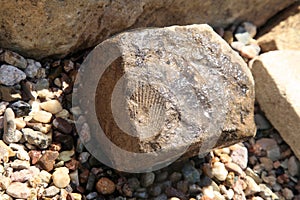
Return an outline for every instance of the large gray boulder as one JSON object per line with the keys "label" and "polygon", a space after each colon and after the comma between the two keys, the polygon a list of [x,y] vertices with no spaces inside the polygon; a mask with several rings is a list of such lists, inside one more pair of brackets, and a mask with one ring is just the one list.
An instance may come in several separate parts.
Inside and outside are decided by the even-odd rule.
{"label": "large gray boulder", "polygon": [[[255,127],[253,114],[254,104],[254,83],[249,69],[241,57],[231,49],[229,45],[207,25],[192,25],[188,26],[175,26],[164,28],[141,29],[123,33],[106,40],[93,50],[82,65],[79,72],[73,100],[74,106],[79,105],[83,114],[76,124],[82,140],[90,152],[101,161],[106,164],[123,171],[138,172],[160,168],[182,156],[192,156],[205,153],[214,148],[228,145],[245,140],[255,135]],[[86,123],[82,123],[82,117],[85,118]]]}
{"label": "large gray boulder", "polygon": [[92,47],[99,43],[113,34],[132,28],[141,27],[161,27],[171,25],[182,25],[198,23],[207,23],[213,26],[221,27],[225,27],[233,23],[237,23],[243,21],[252,21],[255,25],[259,26],[276,13],[294,2],[294,0],[252,0],[254,1],[242,0],[208,1],[204,0],[141,0],[137,1],[127,0],[118,1],[100,0],[52,0],[42,1],[24,0],[20,1],[2,0],[0,8],[0,47],[10,49],[19,53],[25,56],[40,59],[50,56],[58,58],[85,48]]}

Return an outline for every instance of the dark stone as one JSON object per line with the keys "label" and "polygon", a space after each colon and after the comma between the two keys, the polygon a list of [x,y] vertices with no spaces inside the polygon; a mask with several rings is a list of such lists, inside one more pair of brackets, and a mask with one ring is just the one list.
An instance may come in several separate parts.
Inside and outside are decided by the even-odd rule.
{"label": "dark stone", "polygon": [[18,117],[27,116],[31,109],[31,108],[30,104],[27,103],[23,101],[17,101],[10,105],[10,106],[14,112],[17,118]]}

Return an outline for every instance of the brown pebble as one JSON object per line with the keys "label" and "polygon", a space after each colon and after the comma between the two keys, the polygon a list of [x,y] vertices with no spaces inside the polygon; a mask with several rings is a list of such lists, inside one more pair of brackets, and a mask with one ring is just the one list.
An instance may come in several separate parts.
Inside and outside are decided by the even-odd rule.
{"label": "brown pebble", "polygon": [[58,129],[60,131],[64,133],[68,134],[72,132],[72,125],[66,120],[62,118],[58,117],[54,119],[53,122],[54,127]]}
{"label": "brown pebble", "polygon": [[84,169],[82,173],[80,173],[79,178],[80,179],[80,183],[82,183],[82,184],[87,182],[89,175],[89,170],[88,169]]}
{"label": "brown pebble", "polygon": [[49,172],[50,171],[53,169],[55,162],[56,159],[58,158],[59,154],[57,151],[53,151],[47,150],[42,156],[37,163],[37,164],[45,170]]}
{"label": "brown pebble", "polygon": [[116,187],[114,182],[109,179],[105,177],[99,179],[96,185],[96,190],[100,193],[104,195],[111,194],[114,192]]}

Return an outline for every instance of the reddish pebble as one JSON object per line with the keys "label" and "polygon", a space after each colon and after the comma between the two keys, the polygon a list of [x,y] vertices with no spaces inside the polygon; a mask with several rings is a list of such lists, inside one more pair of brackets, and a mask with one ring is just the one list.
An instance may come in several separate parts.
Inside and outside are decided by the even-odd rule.
{"label": "reddish pebble", "polygon": [[28,153],[31,160],[32,165],[36,164],[37,162],[41,157],[42,156],[41,151],[35,150],[30,150],[29,153]]}
{"label": "reddish pebble", "polygon": [[96,185],[96,190],[100,193],[104,195],[111,194],[114,192],[116,187],[115,188],[115,183],[109,179],[105,177],[101,178],[100,178]]}

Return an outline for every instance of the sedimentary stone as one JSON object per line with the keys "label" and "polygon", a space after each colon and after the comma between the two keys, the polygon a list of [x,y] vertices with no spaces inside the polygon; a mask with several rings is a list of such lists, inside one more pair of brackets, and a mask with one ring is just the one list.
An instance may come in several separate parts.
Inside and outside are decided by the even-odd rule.
{"label": "sedimentary stone", "polygon": [[[207,25],[181,26],[162,28],[137,30],[123,33],[107,40],[94,49],[83,64],[79,74],[81,82],[73,99],[80,103],[80,108],[91,130],[84,134],[80,133],[82,140],[90,151],[95,153],[94,156],[109,165],[111,160],[122,168],[133,163],[137,167],[145,167],[155,160],[164,163],[177,158],[183,154],[189,156],[204,153],[215,147],[225,146],[252,137],[255,133],[255,126],[253,117],[254,99],[254,83],[249,69],[239,55]],[[130,158],[130,153],[143,153],[144,158],[137,163]],[[103,158],[103,150],[110,160]],[[94,136],[89,133],[100,133]],[[114,148],[119,147],[127,152]],[[89,98],[94,94],[96,98]],[[104,66],[107,62],[112,64]],[[77,129],[82,130],[81,125]]]}
{"label": "sedimentary stone", "polygon": [[265,114],[272,124],[279,132],[283,139],[290,145],[296,156],[300,159],[300,153],[299,138],[300,134],[298,130],[300,130],[300,106],[299,102],[300,96],[300,88],[298,87],[300,84],[300,51],[287,51],[272,51],[261,55],[251,63],[252,71],[255,81],[256,98]]}
{"label": "sedimentary stone", "polygon": [[111,1],[105,0],[95,1],[75,0],[53,1],[40,1],[38,2],[29,0],[19,1],[4,0],[0,9],[1,16],[0,27],[0,46],[6,48],[20,52],[23,56],[40,59],[49,56],[62,57],[69,53],[85,48],[93,46],[107,38],[109,36],[133,27],[162,27],[177,24],[181,25],[207,23],[219,27],[225,27],[231,24],[246,21],[254,22],[258,26],[262,25],[269,18],[282,9],[294,2],[294,0],[268,0],[262,1],[256,0],[252,1],[242,0],[221,1],[217,3],[203,0],[197,1],[189,0],[161,1],[157,0],[123,1]]}
{"label": "sedimentary stone", "polygon": [[275,50],[300,50],[300,36],[299,38],[300,32],[300,1],[286,10],[268,24],[261,32],[265,33],[258,38],[258,42],[263,52]]}

